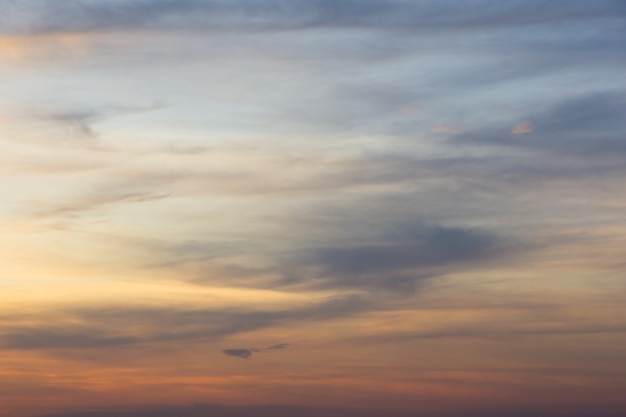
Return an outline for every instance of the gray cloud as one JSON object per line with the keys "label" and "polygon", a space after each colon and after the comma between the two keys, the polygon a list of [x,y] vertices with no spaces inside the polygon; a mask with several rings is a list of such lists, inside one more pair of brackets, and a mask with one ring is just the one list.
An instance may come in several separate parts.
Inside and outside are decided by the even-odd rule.
{"label": "gray cloud", "polygon": [[60,327],[39,327],[10,330],[0,336],[0,345],[6,349],[22,350],[51,349],[87,349],[113,347],[136,343],[141,341],[139,338],[127,336],[108,336],[102,331],[93,329],[86,327],[74,327],[66,328]]}
{"label": "gray cloud", "polygon": [[231,356],[243,359],[249,359],[255,351],[256,352],[258,351],[254,349],[225,349],[221,352],[228,356]]}
{"label": "gray cloud", "polygon": [[226,355],[243,359],[247,359],[251,358],[254,353],[259,353],[285,349],[292,344],[283,343],[270,346],[263,348],[247,349],[243,348],[233,349],[225,349],[221,352]]}
{"label": "gray cloud", "polygon": [[148,112],[160,109],[165,105],[161,103],[156,102],[147,106],[130,106],[114,105],[102,106],[95,108],[81,107],[53,110],[32,110],[29,115],[35,119],[64,126],[67,130],[66,139],[92,139],[98,137],[98,132],[94,129],[93,125],[97,123],[113,117]]}
{"label": "gray cloud", "polygon": [[495,243],[494,238],[484,233],[459,227],[429,226],[410,229],[397,236],[395,240],[381,245],[368,245],[349,247],[333,247],[323,248],[319,252],[317,261],[330,273],[347,274],[411,269],[417,267],[425,267],[452,263],[484,258],[493,247]]}
{"label": "gray cloud", "polygon": [[[351,288],[370,291],[385,290],[400,294],[412,293],[424,282],[446,274],[454,270],[473,268],[472,264],[489,262],[508,255],[526,250],[522,245],[515,244],[513,239],[504,239],[487,231],[468,228],[438,225],[423,225],[391,217],[378,224],[373,223],[349,226],[357,229],[343,229],[343,236],[336,238],[347,242],[338,244],[330,240],[322,247],[312,247],[305,250],[307,254],[286,265],[290,265],[284,284],[290,285],[295,284],[325,288],[342,289]],[[297,271],[302,268],[307,272],[301,274]],[[370,232],[364,232],[368,227]]]}
{"label": "gray cloud", "polygon": [[44,117],[44,119],[49,121],[63,124],[67,126],[69,131],[68,134],[72,137],[92,137],[96,136],[95,132],[92,127],[92,124],[97,121],[102,120],[102,115],[93,110],[85,110],[83,111],[68,111],[56,113],[52,113]]}
{"label": "gray cloud", "polygon": [[[53,350],[111,348],[118,346],[177,341],[217,341],[228,336],[296,322],[309,322],[324,321],[353,315],[368,311],[387,308],[383,299],[376,300],[367,296],[350,295],[329,298],[316,303],[302,305],[295,308],[272,311],[256,311],[248,309],[202,309],[188,310],[173,308],[147,308],[111,307],[100,309],[83,309],[68,311],[50,312],[51,316],[57,316],[57,323],[53,325],[43,323],[31,326],[6,326],[0,329],[0,347],[5,349],[26,350],[48,349]],[[230,355],[242,357],[248,353],[276,350],[286,348],[290,344],[280,344],[258,349],[229,349]],[[72,322],[89,323],[89,326],[71,323],[61,324],[68,319]]]}
{"label": "gray cloud", "polygon": [[122,190],[103,190],[91,193],[73,200],[68,199],[66,202],[55,207],[35,212],[35,217],[42,218],[58,217],[75,218],[79,217],[87,212],[118,204],[138,203],[159,200],[167,198],[170,194],[160,194],[142,190],[130,191]]}
{"label": "gray cloud", "polygon": [[511,137],[511,126],[490,126],[456,135],[453,141],[463,144],[480,144],[541,151],[556,152],[562,155],[575,155],[587,157],[601,155],[605,157],[626,152],[626,140],[622,133],[626,126],[626,92],[598,92],[579,97],[569,98],[542,111],[526,116],[535,129],[528,134],[518,137]]}
{"label": "gray cloud", "polygon": [[0,3],[0,26],[6,32],[23,33],[83,31],[122,29],[209,29],[232,28],[252,30],[303,28],[320,26],[331,27],[347,27],[362,26],[417,30],[436,27],[469,28],[490,25],[509,25],[570,19],[585,19],[601,17],[613,17],[626,12],[624,4],[618,0],[577,1],[555,4],[538,0],[514,1],[496,4],[483,0],[472,0],[461,3],[450,0],[439,1],[369,0],[301,0],[293,1],[271,0],[236,0],[227,2],[216,0],[121,0],[102,2],[79,0],[60,2],[49,2],[41,0],[5,0]]}
{"label": "gray cloud", "polygon": [[241,407],[197,404],[186,406],[169,406],[165,405],[139,409],[126,410],[106,408],[99,410],[79,411],[51,414],[38,417],[171,417],[175,416],[196,417],[340,417],[362,416],[367,417],[499,417],[504,415],[514,417],[619,417],[623,416],[623,410],[608,407],[588,406],[578,406],[576,410],[565,406],[560,407],[530,404],[516,404],[506,407],[495,407],[487,408],[475,406],[468,407],[463,411],[428,411],[427,413],[403,411],[399,409],[369,409],[332,408],[278,405]]}
{"label": "gray cloud", "polygon": [[274,345],[264,348],[266,350],[281,350],[291,346],[291,344],[285,343],[280,343],[282,344],[278,344]]}
{"label": "gray cloud", "polygon": [[[214,405],[196,404],[187,406],[169,406],[165,405],[146,408],[127,410],[105,408],[94,411],[79,411],[55,414],[49,414],[41,417],[172,417],[176,416],[195,417],[293,417],[338,417],[351,416],[380,417],[376,411],[352,410],[348,408],[336,408],[314,407],[283,405],[266,405],[242,407]],[[390,417],[409,417],[402,413],[395,413]]]}
{"label": "gray cloud", "polygon": [[417,340],[440,339],[476,339],[499,340],[512,340],[537,336],[589,335],[626,333],[626,324],[619,323],[610,325],[596,324],[573,325],[565,323],[548,327],[544,325],[533,325],[526,322],[523,326],[504,323],[492,325],[484,322],[481,326],[471,327],[457,327],[418,332],[393,333],[354,339],[362,343],[396,343]]}

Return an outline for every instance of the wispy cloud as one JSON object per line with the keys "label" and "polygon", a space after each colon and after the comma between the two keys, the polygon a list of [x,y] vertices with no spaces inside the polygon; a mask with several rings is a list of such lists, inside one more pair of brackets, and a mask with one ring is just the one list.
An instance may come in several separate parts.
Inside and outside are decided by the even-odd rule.
{"label": "wispy cloud", "polygon": [[[333,297],[313,304],[310,303],[293,308],[259,311],[243,308],[239,310],[210,308],[202,309],[158,308],[131,308],[123,306],[111,306],[101,309],[87,309],[58,311],[49,313],[57,317],[57,323],[50,325],[43,322],[23,327],[9,325],[0,328],[0,345],[5,349],[26,350],[101,349],[127,345],[179,341],[217,341],[229,336],[246,333],[300,321],[309,322],[322,322],[378,309],[385,308],[383,300],[375,300],[367,296],[350,295]],[[257,352],[285,349],[290,344],[279,344],[259,349],[230,349],[228,355],[243,356]],[[137,326],[144,330],[136,331]]]}
{"label": "wispy cloud", "polygon": [[31,117],[46,122],[63,125],[67,130],[65,139],[86,139],[95,138],[99,135],[92,125],[113,117],[153,111],[164,107],[164,104],[156,102],[147,106],[121,106],[117,105],[103,106],[99,108],[72,108],[56,110],[43,110],[31,109],[30,114]]}

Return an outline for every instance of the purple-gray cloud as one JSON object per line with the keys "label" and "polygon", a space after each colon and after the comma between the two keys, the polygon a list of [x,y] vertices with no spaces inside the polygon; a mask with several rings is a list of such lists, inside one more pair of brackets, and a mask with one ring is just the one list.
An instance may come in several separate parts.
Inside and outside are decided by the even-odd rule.
{"label": "purple-gray cloud", "polygon": [[50,414],[41,417],[173,417],[177,416],[194,417],[499,417],[503,416],[516,417],[622,417],[625,410],[587,406],[576,409],[570,407],[538,406],[530,404],[521,404],[507,407],[475,409],[469,409],[465,411],[445,412],[430,411],[426,412],[405,412],[397,410],[383,409],[378,410],[372,409],[367,410],[361,409],[316,407],[277,405],[240,407],[197,404],[188,406],[157,406],[148,408],[127,410],[108,409]]}
{"label": "purple-gray cloud", "polygon": [[516,25],[550,21],[610,18],[626,13],[623,2],[616,0],[597,0],[593,2],[573,0],[567,2],[553,3],[538,0],[512,1],[495,3],[484,0],[471,0],[460,2],[449,0],[423,0],[417,1],[395,0],[298,0],[291,1],[271,0],[234,0],[227,2],[216,0],[121,0],[102,2],[83,0],[52,2],[41,0],[3,0],[0,4],[0,25],[5,32],[24,33],[108,30],[167,29],[185,30],[234,28],[246,30],[299,29],[314,27],[368,27],[394,29],[419,30],[446,27],[452,29],[486,27],[497,25]]}
{"label": "purple-gray cloud", "polygon": [[246,348],[230,349],[225,349],[221,352],[226,355],[243,359],[247,359],[251,358],[254,353],[265,352],[276,350],[280,350],[285,349],[292,344],[282,343],[263,348],[245,349]]}

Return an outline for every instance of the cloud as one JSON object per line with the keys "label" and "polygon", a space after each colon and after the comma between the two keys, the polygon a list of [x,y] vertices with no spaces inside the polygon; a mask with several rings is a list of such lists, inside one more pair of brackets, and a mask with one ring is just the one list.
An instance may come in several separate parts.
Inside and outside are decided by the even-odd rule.
{"label": "cloud", "polygon": [[97,108],[71,108],[56,110],[46,110],[32,109],[29,114],[32,118],[47,122],[64,126],[67,130],[66,139],[92,139],[97,137],[98,133],[93,127],[94,124],[113,117],[149,112],[163,108],[163,104],[159,102],[154,103],[146,106],[131,106],[113,105],[101,106]]}
{"label": "cloud", "polygon": [[258,352],[258,350],[252,349],[225,349],[221,352],[228,356],[230,356],[237,357],[243,359],[249,359],[252,355],[254,352]]}
{"label": "cloud", "polygon": [[278,344],[270,346],[264,348],[246,349],[238,348],[240,349],[225,349],[221,352],[226,355],[240,358],[245,359],[249,359],[255,353],[269,352],[269,351],[286,349],[288,347],[292,344],[282,343],[283,344]]}
{"label": "cloud", "polygon": [[620,324],[603,325],[598,323],[592,324],[573,325],[565,321],[559,325],[548,327],[540,323],[482,323],[478,326],[462,326],[417,332],[391,333],[367,337],[361,337],[353,339],[362,343],[402,343],[414,340],[445,339],[472,339],[495,340],[514,340],[520,338],[528,338],[534,336],[588,335],[617,334],[626,334],[626,323]]}
{"label": "cloud", "polygon": [[52,113],[45,117],[45,120],[56,122],[67,125],[69,130],[68,134],[72,137],[94,137],[96,135],[91,125],[96,121],[101,120],[102,116],[93,110],[87,110],[83,111],[71,111],[56,113]]}
{"label": "cloud", "polygon": [[[445,274],[456,268],[465,269],[470,268],[473,263],[487,262],[520,249],[514,245],[488,232],[468,228],[437,225],[404,224],[398,219],[389,219],[391,224],[382,227],[377,234],[361,242],[353,237],[354,243],[336,244],[330,240],[325,246],[308,249],[309,254],[295,261],[294,270],[288,274],[288,283],[298,283],[315,287],[338,289],[383,290],[399,293],[413,293],[420,283]],[[312,268],[317,272],[298,276],[298,265]],[[368,225],[375,231],[376,226]]]}
{"label": "cloud", "polygon": [[138,203],[160,200],[167,198],[170,194],[159,194],[155,192],[139,190],[125,192],[125,190],[103,190],[83,196],[73,200],[69,199],[64,203],[54,207],[43,210],[38,210],[33,215],[38,218],[49,218],[56,217],[77,218],[86,213],[106,207],[119,204]]}
{"label": "cloud", "polygon": [[[384,299],[376,300],[366,295],[341,295],[294,307],[275,310],[255,310],[248,308],[205,309],[159,308],[135,308],[123,306],[110,306],[100,309],[90,308],[49,312],[46,316],[30,317],[39,324],[24,326],[9,325],[0,327],[0,347],[10,350],[59,350],[108,349],[121,346],[166,342],[217,341],[233,335],[246,333],[296,322],[315,322],[332,320],[374,310],[387,308]],[[288,344],[279,344],[257,349],[228,349],[231,356],[245,356],[247,352],[265,352],[287,348]],[[55,317],[56,324],[48,324],[49,317]],[[75,323],[90,323],[87,326]]]}
{"label": "cloud", "polygon": [[535,129],[534,125],[530,122],[526,121],[521,123],[514,127],[512,131],[511,130],[511,135],[524,135],[528,134],[533,133]]}
{"label": "cloud", "polygon": [[15,350],[60,349],[89,349],[121,346],[141,342],[139,338],[128,336],[108,336],[102,331],[84,327],[76,326],[71,326],[67,328],[53,326],[51,327],[38,327],[17,329],[8,331],[0,336],[0,344],[4,349]]}
{"label": "cloud", "polygon": [[384,271],[389,270],[400,270],[459,262],[483,258],[493,247],[495,242],[492,237],[486,234],[461,227],[431,226],[422,227],[418,226],[398,234],[395,240],[381,245],[368,245],[349,247],[331,247],[321,249],[317,259],[324,267],[327,272],[343,274]]}
{"label": "cloud", "polygon": [[268,29],[301,28],[320,26],[365,26],[402,28],[416,30],[426,27],[448,26],[477,26],[491,24],[514,24],[566,19],[580,19],[612,16],[624,10],[623,2],[608,0],[599,0],[594,2],[572,1],[558,7],[536,0],[514,1],[496,5],[485,0],[473,0],[460,3],[450,0],[410,2],[401,0],[299,0],[287,2],[278,0],[235,0],[227,2],[216,0],[119,0],[102,3],[83,0],[50,3],[44,0],[3,0],[0,4],[0,11],[3,18],[0,23],[5,32],[63,32],[123,29],[205,29],[234,28]]}
{"label": "cloud", "polygon": [[626,121],[623,117],[626,106],[626,93],[621,91],[610,92],[600,91],[562,100],[549,106],[544,110],[535,111],[532,116],[533,125],[521,124],[512,133],[530,133],[531,127],[534,133],[522,141],[511,141],[505,129],[497,125],[484,127],[473,131],[461,133],[453,137],[454,142],[461,144],[477,144],[524,149],[524,148],[542,152],[556,152],[563,155],[592,156],[610,156],[614,154],[626,152],[626,140],[620,132],[626,127]]}
{"label": "cloud", "polygon": [[[22,164],[21,149],[30,147],[57,161],[64,174],[6,178],[8,203],[1,208],[31,213],[24,223],[74,220],[73,227],[44,235],[31,232],[5,235],[7,272],[38,284],[63,276],[51,294],[43,286],[23,297],[69,297],[63,286],[78,280],[82,299],[23,319],[0,321],[0,346],[11,357],[37,357],[52,362],[89,358],[92,369],[104,369],[105,362],[139,356],[138,363],[125,367],[130,383],[152,384],[155,365],[178,376],[156,383],[194,396],[182,378],[193,367],[196,376],[204,371],[193,355],[219,359],[223,368],[260,364],[229,359],[263,359],[262,353],[293,354],[289,343],[270,344],[302,334],[325,345],[316,357],[338,375],[372,357],[371,378],[383,384],[390,367],[411,374],[403,349],[432,343],[455,349],[467,342],[492,347],[485,339],[548,338],[552,335],[597,335],[625,330],[621,323],[575,323],[576,316],[563,321],[514,319],[494,324],[480,310],[499,302],[498,317],[539,307],[511,305],[509,290],[525,301],[533,284],[587,294],[603,271],[595,271],[587,289],[585,259],[568,262],[584,251],[570,235],[611,234],[592,250],[621,253],[619,186],[624,176],[624,93],[614,84],[624,60],[623,1],[470,0],[64,0],[0,0],[0,31],[33,44],[33,51],[61,33],[87,40],[90,55],[68,60],[63,54],[45,53],[46,66],[5,71],[16,82],[6,99],[8,108],[18,106],[13,100],[58,103],[32,112],[25,134],[3,134],[4,158]],[[77,412],[75,416],[281,416],[334,415],[326,409],[228,409],[200,406]],[[159,107],[105,104],[128,103],[126,95],[147,96],[157,91],[177,106],[142,123],[113,119]],[[22,142],[47,134],[43,126],[77,140],[71,154]],[[461,309],[486,281],[502,290],[491,300]],[[236,377],[231,392],[247,401],[266,396]],[[326,373],[311,361],[285,361],[278,376],[289,380],[293,365]],[[618,190],[610,203],[591,194],[604,187]],[[480,413],[468,409],[465,415],[524,415],[513,409]],[[470,384],[449,390],[439,383],[442,394],[467,396]],[[96,154],[93,165],[103,169],[69,175]],[[508,351],[492,365],[526,359]],[[454,370],[459,363],[432,349],[444,365]],[[613,213],[588,210],[590,204],[612,206]],[[328,390],[320,379],[302,392]],[[89,101],[82,105],[62,104],[74,97]],[[85,402],[106,395],[97,387]],[[351,340],[359,334],[373,334],[371,340]],[[81,293],[85,289],[102,288],[103,294]],[[115,303],[89,304],[110,297]],[[410,386],[397,381],[410,398]],[[397,346],[372,346],[377,340]],[[69,374],[73,387],[83,382]],[[388,409],[371,415],[393,415]],[[603,187],[587,187],[593,179]],[[504,107],[522,110],[505,114]]]}
{"label": "cloud", "polygon": [[591,406],[578,406],[575,411],[570,407],[527,404],[516,404],[508,406],[481,407],[476,405],[471,406],[462,411],[442,411],[430,410],[426,413],[404,411],[400,409],[360,409],[281,405],[264,405],[243,407],[201,404],[194,405],[172,406],[165,405],[131,409],[102,408],[94,410],[66,412],[45,415],[40,417],[170,417],[174,416],[197,417],[342,417],[355,417],[359,416],[368,417],[498,417],[504,415],[514,417],[619,417],[623,416],[623,411],[613,409],[609,406],[605,407]]}
{"label": "cloud", "polygon": [[[318,407],[286,405],[272,405],[238,406],[201,404],[172,406],[165,405],[130,409],[103,408],[99,410],[79,411],[51,414],[38,417],[171,417],[175,416],[196,417],[303,417],[342,417],[349,416],[380,417],[379,411],[344,408]],[[391,417],[409,417],[404,413],[393,412],[385,414]]]}
{"label": "cloud", "polygon": [[281,350],[291,346],[291,344],[285,343],[280,343],[282,344],[278,344],[274,345],[264,348],[266,350]]}
{"label": "cloud", "polygon": [[438,125],[431,127],[431,129],[430,129],[433,133],[444,134],[457,133],[460,129],[460,128],[454,125]]}

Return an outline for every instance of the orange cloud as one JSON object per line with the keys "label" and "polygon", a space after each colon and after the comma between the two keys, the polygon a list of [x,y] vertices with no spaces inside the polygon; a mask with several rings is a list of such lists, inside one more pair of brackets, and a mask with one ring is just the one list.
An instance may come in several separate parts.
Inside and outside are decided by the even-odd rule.
{"label": "orange cloud", "polygon": [[455,133],[459,131],[460,130],[457,126],[451,125],[439,125],[431,127],[431,132],[440,134]]}
{"label": "orange cloud", "polygon": [[532,123],[528,121],[524,121],[513,128],[511,135],[522,135],[534,133],[535,127]]}
{"label": "orange cloud", "polygon": [[424,108],[413,106],[407,106],[402,109],[402,112],[407,115],[418,116],[422,116],[426,111]]}
{"label": "orange cloud", "polygon": [[27,63],[33,60],[54,58],[60,56],[73,56],[82,57],[86,55],[90,52],[93,35],[66,33],[61,33],[50,35],[22,36],[0,36],[0,51],[2,58],[2,62],[19,63],[17,64]]}

